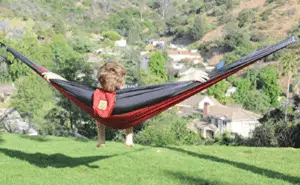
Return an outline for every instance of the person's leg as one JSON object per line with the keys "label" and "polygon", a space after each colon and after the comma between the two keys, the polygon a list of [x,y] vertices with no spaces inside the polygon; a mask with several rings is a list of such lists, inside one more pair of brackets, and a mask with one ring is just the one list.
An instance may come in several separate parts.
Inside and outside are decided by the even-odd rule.
{"label": "person's leg", "polygon": [[101,147],[105,146],[105,126],[99,122],[97,120],[98,135],[98,140],[97,147]]}
{"label": "person's leg", "polygon": [[126,137],[126,141],[125,142],[126,146],[134,146],[133,141],[133,127],[129,128],[125,130]]}

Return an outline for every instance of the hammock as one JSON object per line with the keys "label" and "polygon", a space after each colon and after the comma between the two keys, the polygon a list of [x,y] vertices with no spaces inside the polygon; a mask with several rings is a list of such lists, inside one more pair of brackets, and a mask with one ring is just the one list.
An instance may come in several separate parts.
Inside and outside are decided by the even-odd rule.
{"label": "hammock", "polygon": [[[54,87],[83,110],[88,113],[97,120],[101,121],[105,126],[116,129],[123,129],[133,127],[166,110],[184,100],[188,98],[235,73],[249,65],[269,55],[294,43],[300,38],[298,36],[294,36],[285,40],[257,51],[230,64],[218,69],[216,69],[209,73],[209,80],[204,83],[194,81],[178,82],[172,82],[156,85],[148,85],[131,88],[127,88],[116,91],[116,101],[112,112],[110,116],[104,118],[97,115],[93,109],[93,95],[97,88],[88,87],[72,81],[55,80],[50,80],[50,84]],[[43,72],[47,72],[48,70],[36,64],[31,60],[12,48],[2,43],[1,46],[5,47],[7,51],[23,62],[38,74],[41,76]]]}

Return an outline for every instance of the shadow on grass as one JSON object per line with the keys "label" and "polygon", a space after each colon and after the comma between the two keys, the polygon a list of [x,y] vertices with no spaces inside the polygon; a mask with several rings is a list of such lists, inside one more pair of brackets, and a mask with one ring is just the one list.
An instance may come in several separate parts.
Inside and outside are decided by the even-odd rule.
{"label": "shadow on grass", "polygon": [[4,142],[6,140],[2,139],[1,133],[1,131],[0,134],[0,144]]}
{"label": "shadow on grass", "polygon": [[84,138],[74,138],[75,141],[87,143],[86,142],[92,141],[91,140]]}
{"label": "shadow on grass", "polygon": [[125,154],[145,150],[144,148],[138,149],[133,151],[121,153],[122,154],[106,155],[93,156],[81,157],[73,157],[67,156],[63,154],[57,153],[59,154],[51,154],[51,155],[40,153],[35,153],[33,154],[20,151],[16,150],[8,149],[4,148],[0,148],[0,153],[2,153],[12,158],[17,158],[17,159],[29,162],[31,164],[41,168],[53,167],[56,168],[64,168],[69,167],[71,168],[76,167],[82,165],[86,166],[90,168],[99,168],[99,166],[93,166],[88,163],[91,163],[113,157],[125,155]]}
{"label": "shadow on grass", "polygon": [[19,136],[23,139],[27,139],[35,141],[44,142],[51,140],[50,139],[46,137],[42,136],[33,136],[21,135]]}
{"label": "shadow on grass", "polygon": [[[211,181],[196,177],[193,177],[187,174],[179,172],[167,171],[165,171],[165,174],[172,177],[173,178],[175,178],[181,181],[183,183],[181,184],[194,185],[222,185],[225,183],[223,183],[216,181]],[[227,185],[228,185],[228,183],[226,184]]]}
{"label": "shadow on grass", "polygon": [[196,153],[196,152],[189,151],[174,147],[164,147],[166,148],[175,151],[187,154],[191,156],[196,157],[203,159],[208,160],[215,162],[228,164],[243,170],[250,171],[253,173],[268,177],[269,178],[275,179],[282,180],[289,182],[293,184],[300,184],[300,177],[298,177],[287,175],[282,173],[267,169],[258,167],[251,165],[239,162],[237,162],[221,158],[209,155]]}

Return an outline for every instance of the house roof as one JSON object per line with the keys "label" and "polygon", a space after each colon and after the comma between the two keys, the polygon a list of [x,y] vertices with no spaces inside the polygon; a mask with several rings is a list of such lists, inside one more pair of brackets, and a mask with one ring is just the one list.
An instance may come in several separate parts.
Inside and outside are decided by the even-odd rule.
{"label": "house roof", "polygon": [[194,120],[189,123],[189,127],[191,128],[202,129],[210,130],[214,132],[218,130],[217,129],[216,125],[209,123],[208,123],[204,121],[199,120],[201,119],[196,119]]}
{"label": "house roof", "polygon": [[189,98],[179,103],[178,105],[188,106],[193,107],[197,106],[199,102],[203,99],[204,99],[204,96],[200,95],[201,94],[197,94],[193,96],[192,96]]}
{"label": "house roof", "polygon": [[168,50],[168,54],[171,55],[186,55],[198,57],[202,57],[201,56],[199,53],[193,53],[187,50]]}
{"label": "house roof", "polygon": [[187,105],[193,107],[198,106],[199,103],[207,97],[216,105],[221,105],[215,98],[211,96],[207,96],[199,94],[195,94],[197,95],[192,96],[189,98],[185,100],[178,104],[179,105]]}
{"label": "house roof", "polygon": [[1,85],[0,88],[0,93],[6,93],[11,94],[17,89],[13,86],[15,85]]}
{"label": "house roof", "polygon": [[192,107],[183,107],[178,111],[178,115],[181,116],[187,116],[195,114],[199,113],[198,114],[200,113],[197,111]]}
{"label": "house roof", "polygon": [[232,121],[243,120],[247,120],[252,121],[260,119],[262,116],[260,115],[249,111],[237,106],[227,106],[220,104],[219,105],[211,106],[210,106],[208,111],[208,115],[212,117],[225,117],[225,119],[228,119]]}

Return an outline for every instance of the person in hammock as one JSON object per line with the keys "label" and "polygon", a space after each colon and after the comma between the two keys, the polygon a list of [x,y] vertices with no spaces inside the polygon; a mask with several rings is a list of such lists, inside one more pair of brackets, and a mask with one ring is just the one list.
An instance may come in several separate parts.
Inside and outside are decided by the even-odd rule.
{"label": "person in hammock", "polygon": [[[108,62],[99,68],[98,73],[98,80],[100,84],[102,89],[109,92],[115,92],[120,89],[124,88],[125,84],[126,70],[120,63],[116,62]],[[186,74],[179,79],[179,81],[187,81],[192,80],[202,82],[206,82],[209,78],[208,79],[208,74],[202,71],[198,70],[195,70],[191,72]],[[101,147],[105,146],[105,126],[99,121],[97,121],[98,139],[97,147]],[[125,145],[128,146],[134,146],[133,141],[133,128],[131,127],[132,128],[125,129],[125,136],[126,134]],[[67,80],[65,79],[59,75],[51,72],[46,72],[42,74],[44,78],[48,81],[51,79],[54,79]]]}

